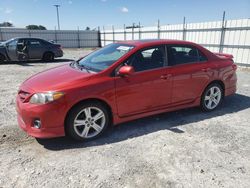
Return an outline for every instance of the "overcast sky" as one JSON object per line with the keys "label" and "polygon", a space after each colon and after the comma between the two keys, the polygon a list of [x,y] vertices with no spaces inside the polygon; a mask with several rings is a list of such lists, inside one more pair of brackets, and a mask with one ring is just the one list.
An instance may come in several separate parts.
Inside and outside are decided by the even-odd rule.
{"label": "overcast sky", "polygon": [[17,27],[24,27],[29,24],[37,24],[46,26],[49,29],[54,29],[57,24],[56,15],[56,9],[52,5],[57,4],[62,6],[59,8],[61,29],[76,29],[78,25],[80,29],[84,29],[88,26],[92,28],[105,25],[107,27],[113,25],[117,27],[123,27],[123,24],[129,25],[140,22],[145,26],[154,26],[159,18],[162,24],[167,24],[182,23],[183,18],[185,15],[188,22],[196,22],[221,20],[223,10],[226,10],[226,18],[229,19],[250,18],[250,0],[0,0],[0,22],[9,21],[13,23]]}

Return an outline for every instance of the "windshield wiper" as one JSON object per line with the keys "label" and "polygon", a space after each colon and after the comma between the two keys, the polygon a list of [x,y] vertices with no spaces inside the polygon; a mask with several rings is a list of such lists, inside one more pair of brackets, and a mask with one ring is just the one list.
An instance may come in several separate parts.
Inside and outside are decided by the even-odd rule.
{"label": "windshield wiper", "polygon": [[87,66],[83,65],[79,65],[80,67],[85,69],[89,74],[90,72],[90,70]]}
{"label": "windshield wiper", "polygon": [[91,70],[87,67],[83,65],[80,65],[78,61],[74,61],[76,66],[77,66],[77,68],[81,70],[84,69],[89,73],[91,72],[88,70]]}

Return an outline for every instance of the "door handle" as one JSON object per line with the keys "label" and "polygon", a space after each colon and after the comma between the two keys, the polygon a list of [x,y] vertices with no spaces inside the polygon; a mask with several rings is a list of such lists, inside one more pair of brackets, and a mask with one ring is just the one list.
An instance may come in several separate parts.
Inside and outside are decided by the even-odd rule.
{"label": "door handle", "polygon": [[159,78],[163,79],[167,79],[166,76],[167,75],[161,75],[161,77]]}
{"label": "door handle", "polygon": [[166,75],[161,75],[161,77],[159,78],[166,80],[171,78],[172,74],[168,74]]}
{"label": "door handle", "polygon": [[211,68],[205,68],[201,69],[203,72],[207,72],[211,70]]}

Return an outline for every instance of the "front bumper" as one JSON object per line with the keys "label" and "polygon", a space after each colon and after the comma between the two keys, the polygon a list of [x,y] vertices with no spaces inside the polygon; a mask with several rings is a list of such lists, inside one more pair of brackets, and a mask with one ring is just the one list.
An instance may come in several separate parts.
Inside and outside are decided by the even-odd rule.
{"label": "front bumper", "polygon": [[[24,103],[20,100],[18,96],[17,95],[16,102],[17,119],[20,127],[31,136],[38,138],[48,138],[64,136],[65,135],[64,128],[65,108],[63,104],[63,103],[52,102],[52,103],[41,105],[36,105],[28,103]],[[40,129],[33,127],[34,122],[35,121],[33,120],[40,119],[42,125]]]}

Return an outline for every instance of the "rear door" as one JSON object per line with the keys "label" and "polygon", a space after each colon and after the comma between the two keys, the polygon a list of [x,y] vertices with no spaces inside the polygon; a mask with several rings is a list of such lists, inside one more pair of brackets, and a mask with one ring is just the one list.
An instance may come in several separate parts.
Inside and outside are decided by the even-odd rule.
{"label": "rear door", "polygon": [[118,114],[122,117],[145,112],[153,111],[157,109],[162,108],[171,102],[171,88],[172,82],[168,78],[166,74],[166,59],[165,46],[155,46],[140,51],[134,55],[130,57],[128,61],[124,62],[124,64],[133,66],[135,70],[135,73],[127,77],[122,77],[116,76],[115,80],[116,94],[116,101],[118,110]]}
{"label": "rear door", "polygon": [[28,44],[27,42],[28,48],[28,52],[30,60],[31,59],[41,59],[43,55],[44,49],[43,51],[44,47],[40,40],[36,39],[28,39]]}
{"label": "rear door", "polygon": [[209,64],[208,60],[196,47],[188,45],[170,45],[166,48],[168,48],[168,62],[169,72],[172,76],[173,83],[172,92],[172,103],[179,104],[183,104],[191,102],[198,98],[204,87],[208,82],[213,74],[212,69],[208,68],[210,63]]}

